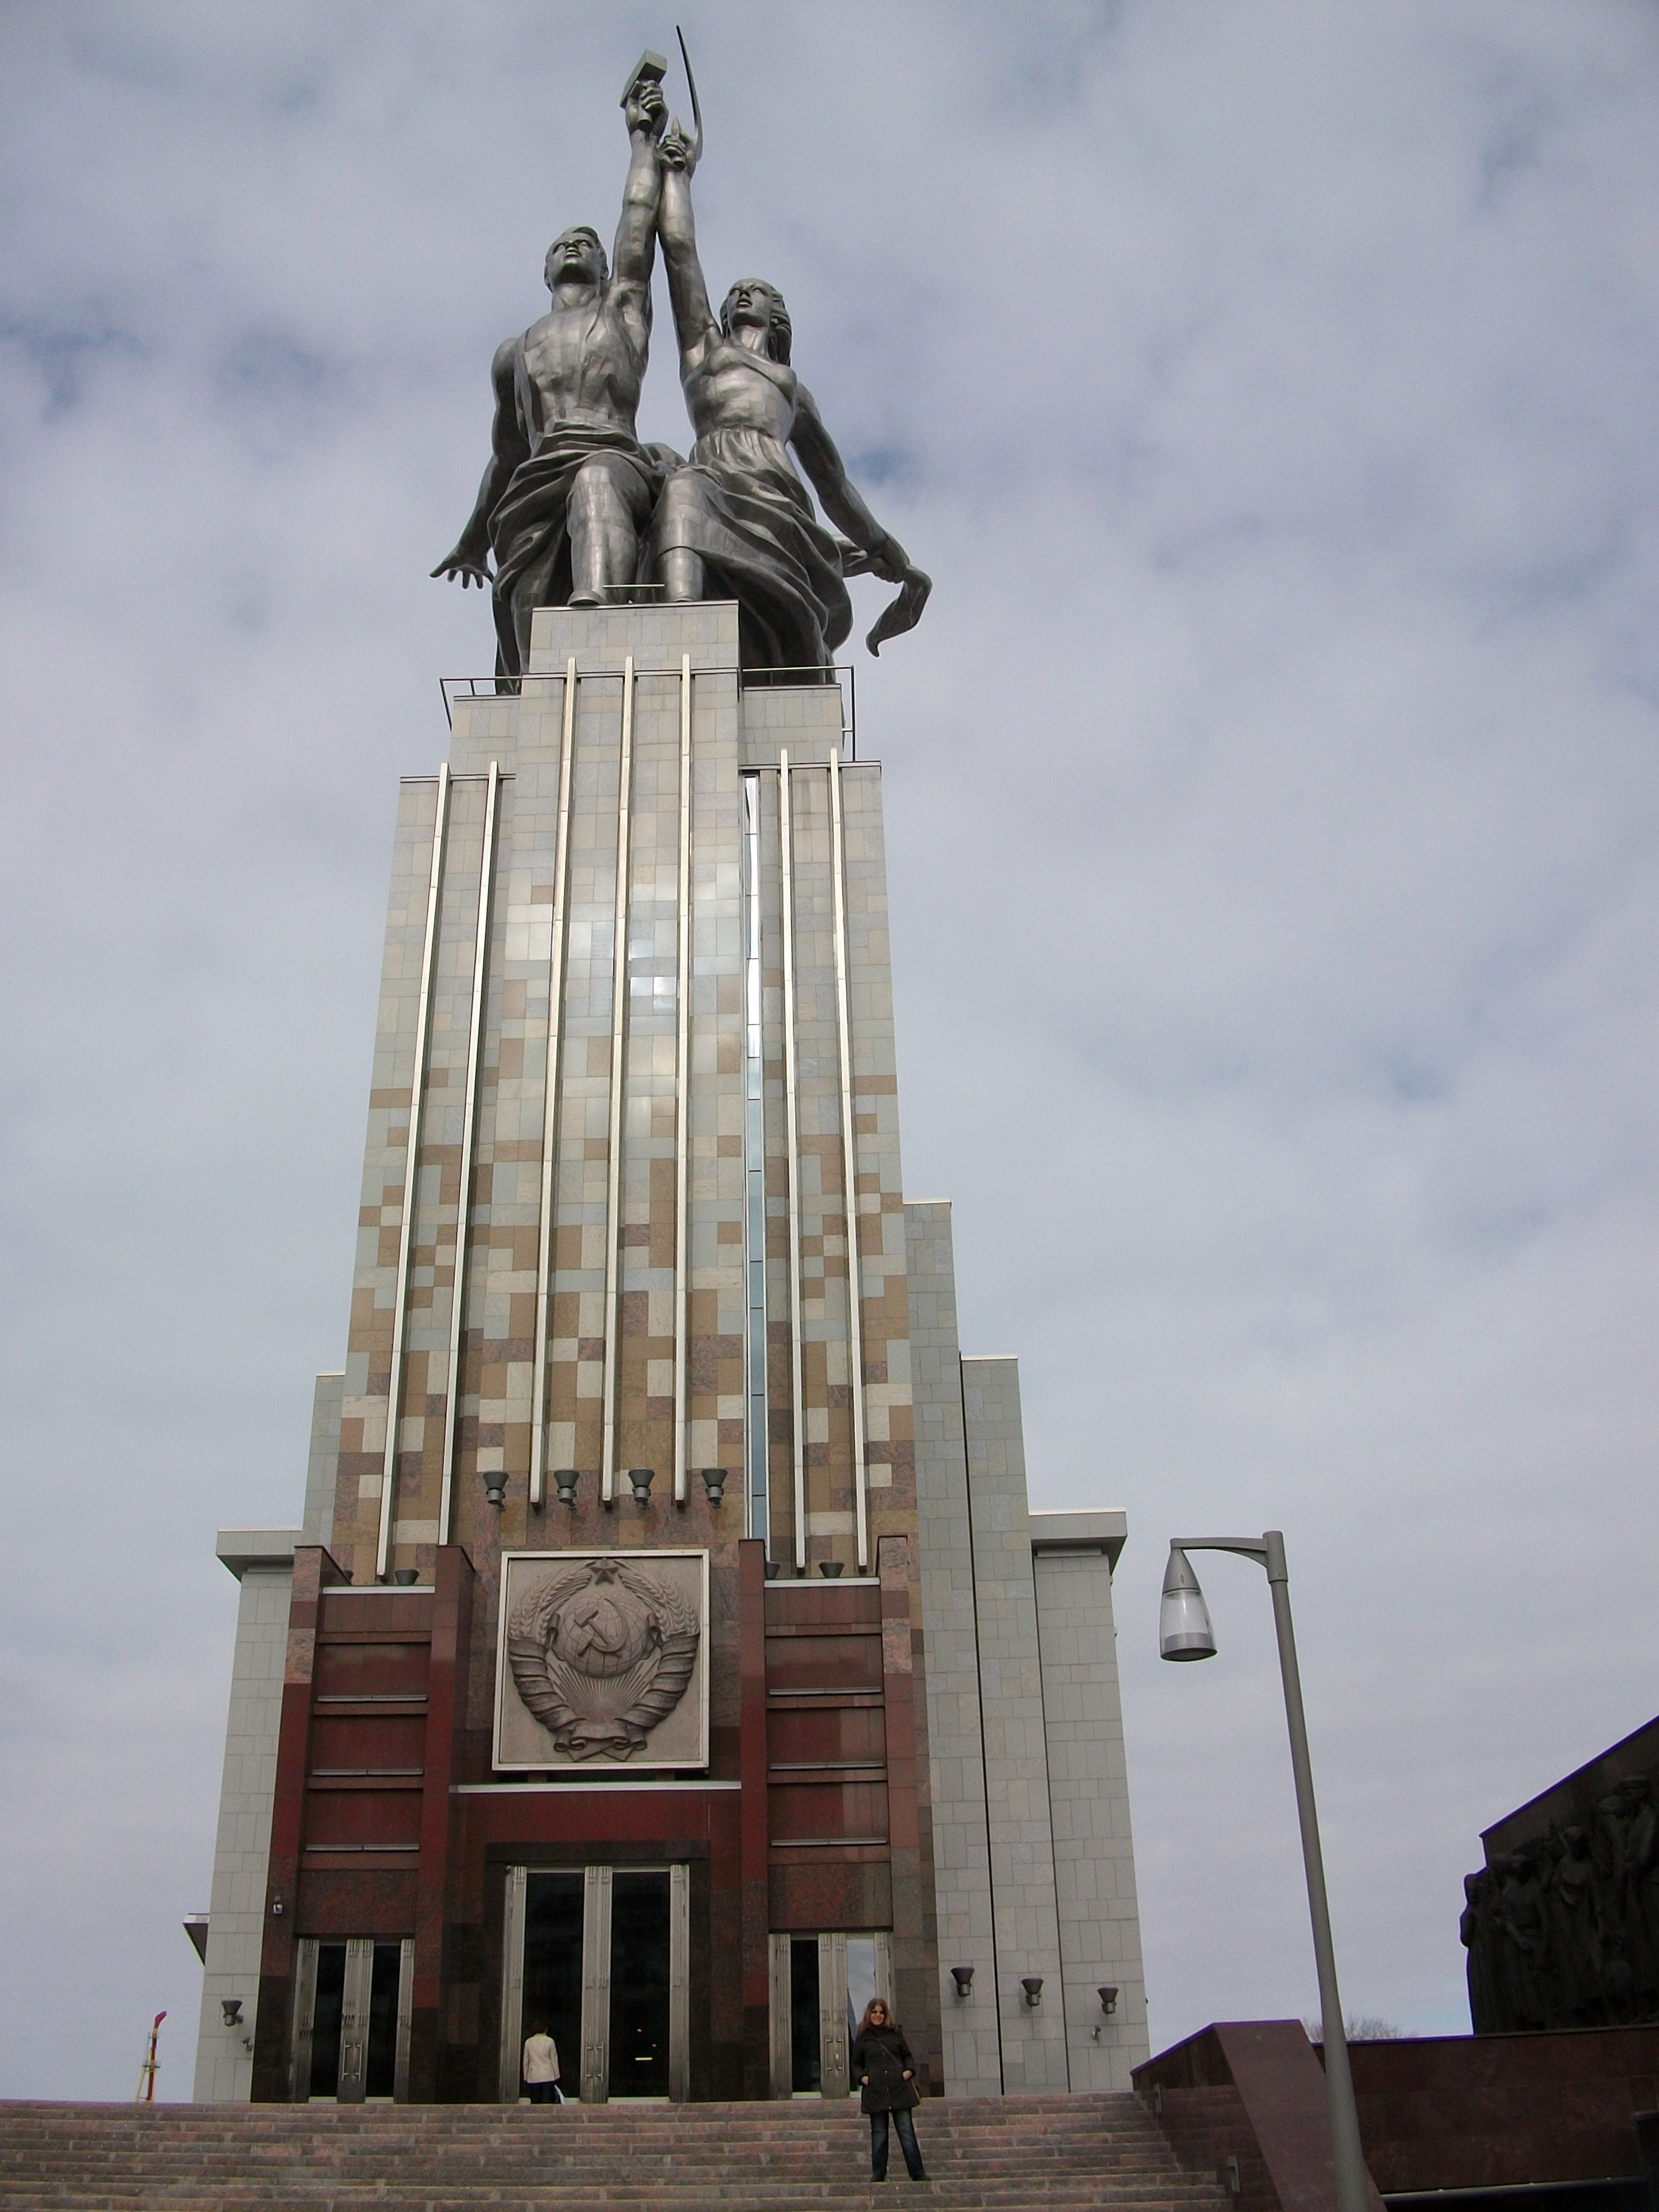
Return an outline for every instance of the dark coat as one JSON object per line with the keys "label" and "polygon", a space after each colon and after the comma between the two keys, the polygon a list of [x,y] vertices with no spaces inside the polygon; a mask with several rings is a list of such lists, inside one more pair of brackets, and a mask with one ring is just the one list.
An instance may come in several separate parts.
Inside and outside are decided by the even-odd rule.
{"label": "dark coat", "polygon": [[905,2111],[915,2106],[920,2101],[914,2081],[902,2078],[907,2070],[914,2073],[915,2062],[901,2029],[894,2024],[866,2032],[856,2039],[852,2055],[853,2078],[862,2082],[860,2106],[864,2113]]}

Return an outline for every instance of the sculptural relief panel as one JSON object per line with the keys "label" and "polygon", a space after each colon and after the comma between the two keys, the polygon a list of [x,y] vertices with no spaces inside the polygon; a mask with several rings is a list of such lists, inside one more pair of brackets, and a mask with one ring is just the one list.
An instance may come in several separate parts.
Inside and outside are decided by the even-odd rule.
{"label": "sculptural relief panel", "polygon": [[708,1554],[704,1551],[652,1549],[637,1551],[512,1553],[503,1556],[495,1700],[495,1765],[506,1771],[581,1771],[586,1778],[647,1770],[706,1768],[708,1758]]}

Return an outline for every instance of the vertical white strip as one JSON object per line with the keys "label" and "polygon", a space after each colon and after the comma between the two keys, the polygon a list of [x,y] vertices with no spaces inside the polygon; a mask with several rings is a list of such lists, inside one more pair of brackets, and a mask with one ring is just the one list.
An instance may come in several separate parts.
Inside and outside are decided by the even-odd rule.
{"label": "vertical white strip", "polygon": [[690,1285],[689,1223],[690,988],[691,960],[692,840],[692,684],[690,655],[683,655],[681,673],[677,1001],[675,1308],[673,1494],[676,1504],[684,1504],[687,1492],[688,1325]]}
{"label": "vertical white strip", "polygon": [[427,1043],[437,944],[439,907],[449,805],[450,776],[447,763],[438,769],[435,815],[411,1078],[409,1129],[394,1302],[393,1330],[376,1560],[376,1579],[385,1581],[388,1570],[400,1431],[405,1352],[408,1277],[415,1220],[419,1148],[423,1112]]}
{"label": "vertical white strip", "polygon": [[550,966],[548,1028],[544,1089],[544,1123],[541,1175],[529,1502],[532,1508],[541,1508],[544,1501],[546,1450],[546,1391],[549,1346],[552,1246],[556,1188],[557,1112],[567,937],[568,851],[577,674],[574,656],[568,661],[565,677]]}
{"label": "vertical white strip", "polygon": [[290,2081],[291,2101],[307,2102],[310,2096],[316,1978],[319,1939],[301,1937],[297,1943],[295,1983],[295,2029]]}
{"label": "vertical white strip", "polygon": [[528,1870],[521,1865],[507,1868],[505,1882],[498,2100],[516,2106],[520,2095],[522,2063],[523,2011],[522,1992]]}
{"label": "vertical white strip", "polygon": [[415,1945],[412,1936],[400,1940],[399,1972],[394,2072],[393,2100],[398,2103],[408,2103],[410,2046],[412,2035],[413,1985]]}
{"label": "vertical white strip", "polygon": [[791,1935],[774,1931],[769,1935],[769,1962],[770,2093],[774,2099],[787,2099],[793,2094],[793,2008]]}
{"label": "vertical white strip", "polygon": [[796,1568],[804,1572],[806,1564],[805,1426],[803,1379],[799,1115],[796,1040],[794,915],[791,772],[787,751],[781,750],[779,758],[783,1013],[792,1384],[794,1547]]}
{"label": "vertical white strip", "polygon": [[669,1869],[670,1894],[670,2017],[669,2095],[672,2102],[682,2103],[689,2100],[690,1987],[690,1863],[675,1863]]}
{"label": "vertical white strip", "polygon": [[850,2088],[848,2036],[847,1935],[842,1931],[818,1936],[821,2095],[844,2103]]}
{"label": "vertical white strip", "polygon": [[845,859],[841,758],[837,749],[832,747],[828,758],[831,813],[834,941],[841,1088],[841,1119],[848,1284],[848,1353],[858,1570],[867,1571],[869,1554],[866,1418],[862,1337],[862,1285],[850,1024],[849,964],[847,933]]}
{"label": "vertical white strip", "polygon": [[348,1938],[345,1944],[345,1962],[341,2021],[337,2100],[339,2105],[364,2102],[367,2051],[370,2021],[374,1943],[373,1938]]}
{"label": "vertical white strip", "polygon": [[453,1479],[459,1416],[461,1363],[470,1245],[470,1220],[482,1060],[486,1033],[487,957],[492,906],[495,845],[501,790],[499,763],[490,762],[486,792],[470,1024],[465,1085],[458,1210],[453,1259],[441,1482],[438,1522],[440,1544],[451,1541]]}
{"label": "vertical white strip", "polygon": [[601,1498],[606,1507],[614,1502],[616,1473],[617,1379],[620,1328],[618,1289],[621,1236],[621,1180],[629,885],[629,835],[635,677],[635,661],[630,653],[624,661],[619,763],[618,817],[613,937],[613,977],[605,1293],[604,1418]]}
{"label": "vertical white strip", "polygon": [[584,1869],[584,1909],[581,2023],[580,2067],[580,2096],[585,2103],[606,2103],[609,2094],[612,1867],[590,1864]]}
{"label": "vertical white strip", "polygon": [[742,864],[744,954],[744,1135],[746,1421],[744,1450],[745,1534],[770,1542],[768,1419],[769,1390],[767,1315],[767,1237],[763,1065],[759,773],[748,770],[741,775],[743,819]]}

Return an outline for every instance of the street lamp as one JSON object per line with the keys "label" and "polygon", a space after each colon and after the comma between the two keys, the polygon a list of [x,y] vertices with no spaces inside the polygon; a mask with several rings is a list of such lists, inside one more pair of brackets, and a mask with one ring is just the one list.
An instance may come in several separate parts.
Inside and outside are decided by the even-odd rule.
{"label": "street lamp", "polygon": [[1186,1554],[1194,1550],[1222,1550],[1253,1559],[1266,1570],[1273,1600],[1324,2031],[1324,2069],[1338,2212],[1367,2212],[1369,2195],[1336,1971],[1304,1710],[1288,1593],[1288,1578],[1282,1532],[1269,1529],[1258,1539],[1172,1539],[1160,1610],[1160,1656],[1170,1661],[1192,1661],[1215,1656],[1216,1642],[1200,1587]]}

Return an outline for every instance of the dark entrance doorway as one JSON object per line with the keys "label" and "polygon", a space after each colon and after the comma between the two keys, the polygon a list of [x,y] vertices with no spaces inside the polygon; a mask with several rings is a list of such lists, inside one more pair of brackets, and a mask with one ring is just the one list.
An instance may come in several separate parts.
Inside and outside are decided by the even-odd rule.
{"label": "dark entrance doorway", "polygon": [[668,2097],[670,2092],[671,1977],[670,1877],[667,1870],[637,1872],[618,1869],[613,1873],[610,1986],[610,2097]]}
{"label": "dark entrance doorway", "polygon": [[820,1984],[819,1946],[816,1936],[790,1939],[790,2005],[791,2093],[797,2094],[821,2093],[823,2076],[820,2021]]}
{"label": "dark entrance doorway", "polygon": [[544,2027],[556,2044],[566,2094],[574,2095],[580,2069],[584,1927],[584,1876],[576,1872],[528,1872],[526,1886],[522,2016],[524,2037]]}
{"label": "dark entrance doorway", "polygon": [[593,1864],[568,1870],[510,1865],[505,1869],[499,2095],[505,2103],[520,2099],[522,2043],[538,2025],[545,2026],[558,2047],[563,2094],[592,2103],[622,2098],[685,2100],[690,2085],[690,1867],[679,1863],[646,1868]]}

